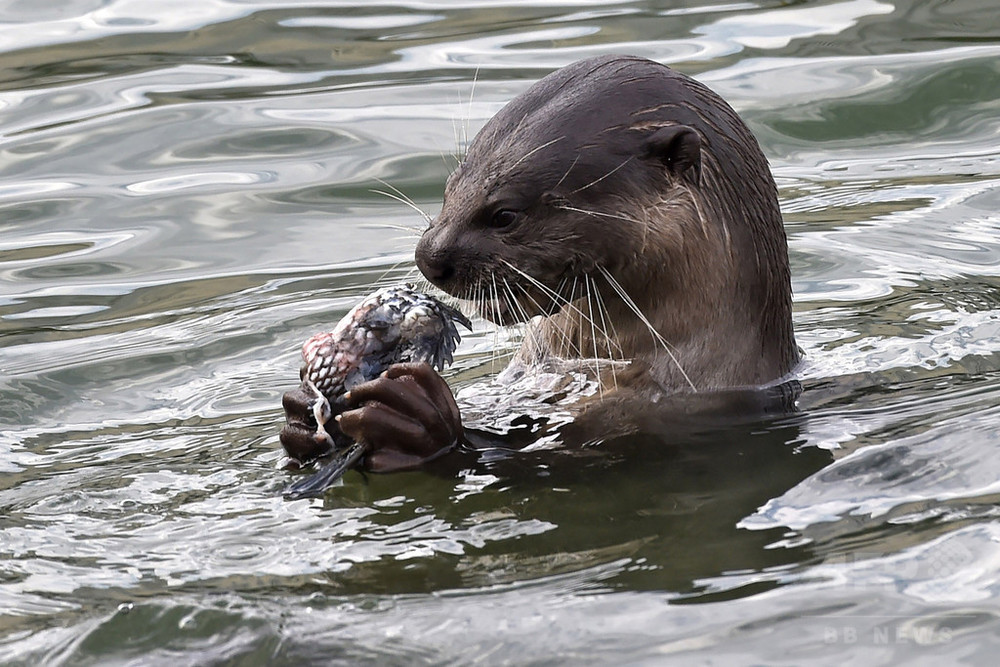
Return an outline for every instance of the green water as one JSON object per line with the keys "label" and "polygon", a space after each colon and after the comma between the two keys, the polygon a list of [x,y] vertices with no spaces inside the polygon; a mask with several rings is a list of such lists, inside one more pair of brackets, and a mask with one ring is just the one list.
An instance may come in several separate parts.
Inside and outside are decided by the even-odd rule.
{"label": "green water", "polygon": [[[0,0],[0,663],[7,664],[746,664],[993,664],[1000,641],[1000,296],[1000,20],[992,0],[852,0],[825,2],[317,2],[82,0],[45,3]],[[298,347],[306,337],[336,321],[380,280],[409,272],[419,213],[377,191],[397,187],[431,215],[465,142],[504,103],[554,67],[610,51],[648,56],[696,76],[732,102],[756,132],[778,180],[793,264],[797,338],[805,353],[801,410],[791,418],[672,438],[653,433],[578,451],[539,451],[465,460],[439,470],[367,477],[354,473],[322,500],[283,500],[288,474],[279,470],[280,394],[297,383]],[[503,339],[480,322],[448,376],[460,388],[490,374]]]}

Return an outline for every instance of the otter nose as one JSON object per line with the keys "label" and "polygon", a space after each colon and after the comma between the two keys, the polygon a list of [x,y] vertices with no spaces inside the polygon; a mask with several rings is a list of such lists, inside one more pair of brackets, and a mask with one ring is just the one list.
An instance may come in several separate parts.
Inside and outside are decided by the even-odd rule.
{"label": "otter nose", "polygon": [[417,266],[423,275],[436,286],[442,289],[446,289],[446,285],[452,280],[455,274],[455,265],[449,254],[432,242],[430,234],[425,234],[418,243],[415,252],[415,259]]}
{"label": "otter nose", "polygon": [[452,279],[455,273],[455,268],[453,264],[445,258],[439,255],[435,255],[423,256],[417,253],[416,258],[416,263],[419,269],[428,280],[438,287],[444,289],[446,284]]}

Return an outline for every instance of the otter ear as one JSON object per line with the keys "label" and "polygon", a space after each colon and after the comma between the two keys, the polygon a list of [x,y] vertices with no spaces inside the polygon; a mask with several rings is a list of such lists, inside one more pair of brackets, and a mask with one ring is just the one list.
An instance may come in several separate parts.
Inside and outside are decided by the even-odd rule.
{"label": "otter ear", "polygon": [[691,127],[680,125],[674,125],[661,128],[648,137],[645,144],[648,157],[659,159],[673,175],[680,176],[691,170],[688,176],[696,183],[700,178],[700,137]]}

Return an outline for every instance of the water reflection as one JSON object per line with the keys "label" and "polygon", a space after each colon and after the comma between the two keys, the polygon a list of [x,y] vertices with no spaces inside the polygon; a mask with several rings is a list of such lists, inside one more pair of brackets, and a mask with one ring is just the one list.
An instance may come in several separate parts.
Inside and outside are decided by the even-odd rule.
{"label": "water reflection", "polygon": [[[778,496],[827,464],[832,458],[828,452],[810,447],[803,448],[797,418],[791,417],[772,423],[761,423],[695,432],[678,437],[677,431],[622,437],[586,450],[513,457],[486,465],[521,511],[559,525],[559,529],[534,540],[558,562],[564,560],[576,567],[588,567],[624,558],[627,565],[606,584],[636,590],[670,590],[689,595],[703,593],[697,581],[720,572],[745,570],[762,571],[803,560],[803,552],[763,549],[784,531],[750,533],[737,529],[738,522],[772,497]],[[512,568],[519,578],[532,578],[559,571],[552,562],[537,562],[537,570],[521,570]]]}

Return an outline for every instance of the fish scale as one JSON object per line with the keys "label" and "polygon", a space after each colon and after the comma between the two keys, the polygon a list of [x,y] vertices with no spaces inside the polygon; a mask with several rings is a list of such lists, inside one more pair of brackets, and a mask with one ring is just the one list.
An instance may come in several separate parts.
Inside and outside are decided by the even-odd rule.
{"label": "fish scale", "polygon": [[303,368],[301,374],[304,382],[329,401],[335,401],[355,385],[375,378],[392,364],[407,361],[427,362],[440,371],[451,362],[460,337],[455,325],[456,321],[471,329],[470,321],[456,309],[444,304],[432,296],[418,291],[410,285],[382,289],[370,295],[344,316],[332,331],[319,333],[308,339],[302,348]]}
{"label": "fish scale", "polygon": [[[392,364],[403,362],[426,362],[439,371],[452,362],[454,352],[461,339],[455,321],[471,330],[471,323],[460,311],[407,284],[383,289],[372,293],[344,316],[333,330],[312,335],[302,346],[301,389],[314,397],[310,408],[317,424],[314,440],[336,449],[339,442],[324,428],[330,419],[347,408],[344,394],[358,384],[376,378]],[[364,453],[364,443],[344,443],[345,437],[339,433],[341,454],[314,475],[291,485],[287,495],[298,497],[320,493],[349,468]]]}

